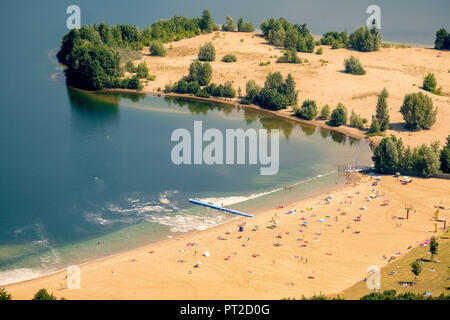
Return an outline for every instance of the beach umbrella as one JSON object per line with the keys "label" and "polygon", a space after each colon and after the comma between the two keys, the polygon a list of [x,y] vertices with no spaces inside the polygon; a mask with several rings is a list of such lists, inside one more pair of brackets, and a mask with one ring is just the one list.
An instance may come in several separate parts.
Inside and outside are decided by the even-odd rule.
{"label": "beach umbrella", "polygon": [[203,256],[208,257],[210,256],[210,253],[207,251],[206,250],[203,254]]}
{"label": "beach umbrella", "polygon": [[321,222],[322,222],[326,221],[323,219],[318,220]]}

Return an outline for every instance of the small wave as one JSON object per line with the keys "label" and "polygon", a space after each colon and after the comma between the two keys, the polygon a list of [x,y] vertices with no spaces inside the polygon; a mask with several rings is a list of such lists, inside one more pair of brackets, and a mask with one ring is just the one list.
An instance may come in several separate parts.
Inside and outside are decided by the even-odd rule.
{"label": "small wave", "polygon": [[0,284],[1,286],[19,282],[38,278],[50,273],[50,271],[34,270],[36,269],[26,268],[18,268],[12,270],[0,271]]}
{"label": "small wave", "polygon": [[168,226],[170,227],[170,231],[174,233],[179,232],[200,231],[214,226],[223,222],[224,220],[224,216],[209,217],[193,215],[183,215],[179,214],[174,216],[155,216],[149,217],[148,221],[157,223]]}

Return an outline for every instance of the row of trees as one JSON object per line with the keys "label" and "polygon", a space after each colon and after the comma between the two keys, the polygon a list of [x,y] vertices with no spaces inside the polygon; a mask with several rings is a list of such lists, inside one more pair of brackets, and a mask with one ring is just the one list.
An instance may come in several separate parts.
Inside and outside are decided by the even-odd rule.
{"label": "row of trees", "polygon": [[194,36],[203,33],[211,32],[218,29],[208,10],[204,10],[200,18],[189,18],[181,16],[174,16],[173,18],[157,21],[150,26],[142,30],[133,25],[117,25],[112,27],[104,23],[83,26],[78,29],[72,29],[63,37],[60,49],[57,55],[59,62],[67,66],[66,73],[67,83],[75,87],[93,90],[108,88],[121,88],[138,89],[142,87],[138,77],[122,79],[123,73],[121,60],[117,48],[122,47],[130,48],[135,50],[140,49],[145,45],[150,45],[150,54],[164,57],[166,53],[162,43]]}
{"label": "row of trees", "polygon": [[210,83],[212,78],[212,68],[209,62],[202,62],[198,60],[192,62],[189,68],[189,74],[173,84],[166,85],[165,92],[173,92],[183,94],[192,94],[201,97],[209,97],[213,96],[218,97],[234,98],[236,95],[236,91],[230,81],[228,81],[224,84],[217,85],[213,83]]}
{"label": "row of trees", "polygon": [[277,19],[271,18],[263,22],[260,27],[265,37],[271,44],[288,49],[294,49],[300,52],[307,52],[312,53],[316,44],[315,40],[306,24],[298,25],[300,24],[293,24],[282,18]]}
{"label": "row of trees", "polygon": [[236,31],[236,27],[238,32],[253,32],[255,29],[252,22],[249,21],[245,22],[244,21],[242,17],[238,19],[238,21],[237,25],[235,24],[233,19],[231,16],[227,16],[226,19],[226,23],[222,25],[222,30],[225,31]]}
{"label": "row of trees", "polygon": [[[57,299],[52,293],[48,293],[48,291],[46,289],[42,288],[36,293],[32,299],[33,300],[57,300]],[[11,300],[12,298],[11,294],[7,292],[4,288],[0,288],[0,301]],[[65,298],[61,298],[61,300],[65,300]]]}
{"label": "row of trees", "polygon": [[333,49],[344,48],[348,48],[350,47],[356,50],[366,52],[374,51],[378,51],[381,45],[381,35],[376,27],[369,28],[366,26],[362,26],[357,29],[349,36],[346,31],[342,32],[332,31],[327,32],[323,34],[319,42],[324,45],[330,45]]}
{"label": "row of trees", "polygon": [[247,81],[246,88],[246,96],[242,99],[242,103],[247,104],[253,103],[272,110],[279,110],[287,108],[288,105],[297,106],[297,101],[298,93],[296,90],[296,84],[291,74],[288,74],[285,80],[281,74],[282,73],[277,72],[273,73],[269,73],[266,78],[263,89],[259,87],[254,80]]}
{"label": "row of trees", "polygon": [[429,146],[425,144],[413,149],[409,147],[405,148],[401,138],[397,138],[393,135],[388,137],[383,138],[375,149],[372,159],[374,162],[376,170],[383,173],[394,173],[399,172],[423,175],[428,177],[441,172],[449,173],[450,149],[450,135],[447,139],[447,145],[439,151],[439,143],[435,142]]}

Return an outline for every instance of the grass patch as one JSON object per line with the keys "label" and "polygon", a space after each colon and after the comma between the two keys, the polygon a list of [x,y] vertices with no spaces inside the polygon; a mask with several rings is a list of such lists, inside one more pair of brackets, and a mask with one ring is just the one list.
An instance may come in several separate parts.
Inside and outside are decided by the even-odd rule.
{"label": "grass patch", "polygon": [[265,61],[267,62],[261,62],[260,61],[259,66],[267,66],[271,64],[271,62],[269,61]]}
{"label": "grass patch", "polygon": [[[450,275],[450,239],[444,239],[450,236],[448,231],[437,238],[439,243],[438,254],[434,257],[434,261],[440,261],[439,263],[435,262],[430,262],[429,246],[423,247],[420,246],[413,249],[391,263],[382,268],[381,273],[381,291],[390,290],[395,290],[399,293],[411,292],[419,294],[430,292],[435,297],[442,293],[446,295],[450,294],[450,280],[448,280]],[[358,299],[363,296],[370,293],[364,281],[361,281],[340,293],[340,296],[349,299]],[[422,271],[418,278],[416,283],[411,286],[406,287],[401,285],[403,283],[410,283],[414,281],[414,275],[411,271],[411,263],[421,260]]]}

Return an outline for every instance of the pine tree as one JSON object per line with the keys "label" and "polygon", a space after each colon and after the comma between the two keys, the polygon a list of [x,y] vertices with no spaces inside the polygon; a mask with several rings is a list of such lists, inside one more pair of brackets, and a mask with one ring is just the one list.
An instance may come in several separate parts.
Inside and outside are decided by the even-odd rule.
{"label": "pine tree", "polygon": [[386,99],[389,95],[386,89],[384,88],[378,97],[378,100],[376,110],[376,118],[378,121],[380,127],[380,131],[385,131],[390,128],[390,121],[388,108],[387,104]]}

